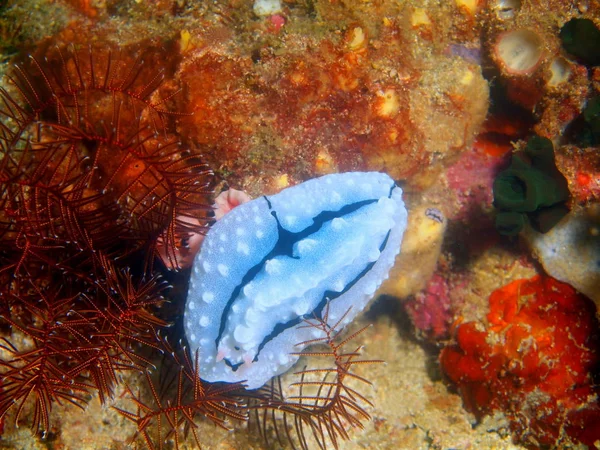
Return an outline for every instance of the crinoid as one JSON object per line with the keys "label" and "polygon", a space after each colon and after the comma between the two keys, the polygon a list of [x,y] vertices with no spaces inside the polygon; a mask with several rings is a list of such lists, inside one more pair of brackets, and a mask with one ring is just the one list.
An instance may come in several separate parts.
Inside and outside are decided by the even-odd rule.
{"label": "crinoid", "polygon": [[18,423],[27,400],[31,397],[35,402],[32,425],[36,429],[49,430],[49,413],[54,402],[69,402],[83,409],[87,394],[91,387],[83,378],[69,376],[70,366],[62,364],[73,356],[77,357],[78,352],[83,353],[87,349],[74,346],[71,352],[66,348],[72,344],[71,332],[79,334],[77,328],[81,328],[81,322],[75,323],[68,318],[73,299],[71,295],[61,295],[60,289],[53,287],[44,289],[32,283],[30,296],[15,295],[14,302],[19,302],[19,306],[28,311],[27,315],[22,314],[22,320],[5,317],[4,320],[32,340],[32,345],[23,351],[19,349],[7,339],[3,337],[0,346],[11,357],[0,361],[2,369],[2,391],[0,395],[0,412],[4,413],[16,404],[18,410],[14,421]]}
{"label": "crinoid", "polygon": [[173,133],[177,113],[170,110],[169,101],[178,90],[162,86],[165,75],[150,68],[163,58],[164,50],[149,47],[142,51],[81,49],[45,48],[45,58],[32,56],[28,62],[16,66],[0,94],[0,324],[12,334],[2,339],[0,417],[14,410],[17,423],[32,404],[34,408],[32,428],[47,432],[53,403],[71,403],[81,407],[96,393],[102,403],[114,395],[120,370],[147,370],[159,346],[158,331],[169,324],[155,315],[165,302],[162,294],[167,285],[156,275],[152,260],[160,256],[168,266],[178,268],[178,260],[189,234],[203,232],[211,202],[212,173],[197,155],[181,149]]}
{"label": "crinoid", "polygon": [[326,307],[322,318],[314,318],[306,321],[304,326],[313,328],[323,336],[297,345],[322,344],[325,348],[321,351],[305,351],[300,354],[306,357],[324,359],[327,363],[318,368],[310,368],[306,366],[294,374],[300,379],[289,386],[297,392],[290,396],[285,397],[280,377],[273,379],[268,385],[256,391],[257,397],[250,400],[249,406],[253,411],[259,430],[267,444],[274,433],[279,445],[283,445],[287,442],[294,448],[298,446],[303,449],[312,448],[309,439],[311,435],[319,448],[324,449],[330,444],[337,449],[341,440],[349,440],[349,428],[363,428],[363,421],[371,419],[365,407],[374,405],[358,390],[358,385],[371,385],[370,381],[354,372],[354,366],[380,363],[384,361],[360,359],[361,351],[360,346],[349,352],[344,349],[350,342],[370,326],[367,326],[341,339],[340,334],[345,314],[332,326],[328,324],[328,307]]}
{"label": "crinoid", "polygon": [[0,393],[0,416],[5,414],[16,406],[15,422],[19,422],[29,398],[35,403],[31,427],[43,432],[49,429],[52,404],[68,402],[82,408],[95,392],[102,403],[112,396],[119,381],[118,373],[125,370],[144,370],[152,365],[150,360],[152,351],[158,347],[158,330],[168,324],[152,314],[164,301],[161,292],[167,285],[154,278],[137,283],[133,282],[130,274],[122,269],[114,277],[96,280],[97,288],[74,282],[69,278],[63,283],[47,278],[41,280],[29,279],[29,290],[21,285],[21,292],[3,292],[2,300],[10,301],[10,315],[4,315],[1,319],[22,336],[16,341],[5,337],[0,340],[0,346],[5,356],[0,361],[0,370],[2,374],[2,389]]}
{"label": "crinoid", "polygon": [[12,95],[5,89],[0,90],[1,114],[5,118],[0,137],[3,142],[2,181],[12,217],[26,237],[34,235],[46,245],[67,241],[78,250],[86,248],[94,251],[117,252],[120,256],[149,244],[155,247],[160,242],[168,248],[163,257],[170,266],[178,268],[177,249],[192,232],[201,232],[206,221],[205,213],[209,210],[211,172],[197,156],[184,151],[170,133],[173,119],[177,114],[168,110],[168,102],[178,91],[167,92],[160,96],[164,75],[146,69],[160,58],[160,51],[150,47],[133,56],[124,51],[88,49],[78,52],[72,47],[65,51],[59,48],[47,51],[43,62],[32,56],[27,64],[17,65],[9,80]]}
{"label": "crinoid", "polygon": [[144,376],[146,389],[136,393],[128,387],[126,401],[133,405],[135,409],[115,407],[118,412],[137,425],[137,432],[130,443],[140,439],[148,449],[162,448],[170,438],[177,450],[190,433],[199,449],[202,443],[198,433],[197,417],[205,417],[221,428],[231,427],[229,420],[242,421],[251,420],[257,427],[268,448],[274,438],[280,445],[310,449],[313,442],[320,448],[325,449],[330,445],[337,449],[341,441],[350,439],[349,428],[363,428],[363,421],[371,419],[365,408],[373,404],[358,390],[357,385],[372,385],[368,380],[354,372],[354,366],[383,362],[378,360],[360,360],[360,346],[350,353],[343,349],[368,326],[342,339],[338,328],[344,317],[333,326],[327,324],[327,308],[322,318],[307,320],[304,326],[312,328],[322,336],[309,343],[323,345],[323,351],[302,352],[303,356],[322,359],[328,361],[317,368],[304,368],[294,374],[299,379],[289,387],[297,392],[291,396],[285,396],[281,377],[276,377],[265,387],[252,391],[245,390],[242,383],[206,383],[199,378],[198,354],[192,362],[186,347],[174,352],[166,339],[162,342],[166,353],[158,377],[146,372]]}
{"label": "crinoid", "polygon": [[134,392],[130,385],[126,387],[126,399],[135,406],[135,412],[117,407],[114,407],[120,414],[137,425],[137,431],[129,443],[133,444],[138,438],[142,439],[148,449],[162,448],[168,440],[172,440],[176,449],[191,434],[197,447],[202,449],[202,442],[198,433],[196,421],[200,417],[206,418],[221,428],[227,429],[226,418],[244,422],[248,417],[243,396],[244,390],[242,384],[206,383],[199,378],[198,354],[192,362],[186,347],[179,346],[177,351],[173,349],[165,337],[161,341],[165,354],[158,375],[158,381],[148,370],[143,374],[148,392]]}

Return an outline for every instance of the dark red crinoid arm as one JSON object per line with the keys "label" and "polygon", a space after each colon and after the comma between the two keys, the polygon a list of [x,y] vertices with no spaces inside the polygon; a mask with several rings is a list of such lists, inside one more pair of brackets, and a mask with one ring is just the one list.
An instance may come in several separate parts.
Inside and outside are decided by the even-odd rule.
{"label": "dark red crinoid arm", "polygon": [[367,326],[341,339],[341,324],[345,315],[333,326],[328,324],[328,308],[325,309],[323,317],[307,320],[304,326],[316,329],[323,336],[308,342],[303,342],[298,345],[324,344],[324,349],[320,351],[303,352],[299,355],[320,359],[328,362],[317,368],[305,368],[295,373],[299,380],[290,385],[293,394],[285,396],[279,376],[275,378],[267,385],[252,394],[248,407],[255,412],[254,417],[259,430],[265,441],[269,443],[273,428],[278,443],[282,446],[288,443],[306,450],[311,447],[309,439],[311,435],[319,448],[324,449],[331,445],[337,449],[341,441],[350,439],[349,428],[364,428],[363,422],[371,418],[366,408],[374,405],[359,391],[366,385],[371,385],[370,381],[355,372],[357,366],[384,362],[379,360],[365,360],[360,358],[361,352],[360,345],[350,352],[345,349],[349,343],[368,328]]}
{"label": "dark red crinoid arm", "polygon": [[168,110],[169,99],[178,92],[161,91],[165,74],[153,71],[145,61],[156,61],[160,52],[152,48],[130,55],[124,51],[89,49],[81,51],[52,49],[43,61],[33,58],[27,63],[16,67],[9,84],[12,92],[0,91],[1,111],[9,123],[2,126],[3,156],[1,179],[13,219],[28,236],[37,236],[47,241],[67,241],[94,251],[128,253],[143,247],[167,246],[168,251],[161,253],[170,267],[178,267],[178,248],[190,234],[204,231],[212,195],[212,173],[199,157],[183,150],[173,135],[175,113]]}
{"label": "dark red crinoid arm", "polygon": [[15,67],[4,88],[0,88],[0,324],[13,334],[2,340],[0,417],[12,411],[18,422],[33,404],[32,427],[47,432],[53,404],[69,402],[82,407],[95,392],[103,403],[114,395],[120,371],[143,371],[152,366],[152,355],[157,352],[159,330],[169,325],[155,314],[166,301],[162,296],[165,286],[154,274],[152,260],[160,254],[169,267],[178,267],[178,256],[189,234],[203,232],[211,205],[212,174],[198,154],[192,154],[179,146],[174,130],[177,113],[170,110],[170,101],[178,90],[165,84],[166,73],[153,70],[166,55],[163,49],[151,47],[142,50],[74,49],[45,48],[43,56],[36,56]]}

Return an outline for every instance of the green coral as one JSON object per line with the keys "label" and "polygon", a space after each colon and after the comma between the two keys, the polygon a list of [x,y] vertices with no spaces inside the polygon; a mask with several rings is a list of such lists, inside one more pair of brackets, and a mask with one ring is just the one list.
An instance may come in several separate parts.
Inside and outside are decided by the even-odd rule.
{"label": "green coral", "polygon": [[591,19],[584,19],[576,18],[570,20],[564,24],[560,31],[560,36],[564,49],[569,53],[580,59],[585,64],[595,66],[600,64],[600,31]]}
{"label": "green coral", "polygon": [[500,233],[506,235],[517,235],[528,221],[537,230],[544,233],[550,230],[568,211],[565,203],[570,197],[567,181],[556,167],[554,160],[554,150],[551,140],[534,135],[527,143],[524,150],[514,153],[509,167],[497,175],[493,183],[494,205],[498,209],[495,224]]}

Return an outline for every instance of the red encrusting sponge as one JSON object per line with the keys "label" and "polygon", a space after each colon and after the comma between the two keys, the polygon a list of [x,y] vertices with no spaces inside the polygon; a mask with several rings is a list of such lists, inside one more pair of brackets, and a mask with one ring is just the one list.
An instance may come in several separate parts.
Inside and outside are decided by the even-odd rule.
{"label": "red encrusting sponge", "polygon": [[486,323],[468,322],[460,325],[455,329],[456,344],[442,350],[440,359],[442,368],[452,382],[456,384],[467,408],[479,418],[485,415],[500,411],[504,412],[516,439],[526,445],[556,445],[569,441],[593,446],[600,438],[600,388],[596,380],[600,363],[600,333],[594,304],[570,286],[547,276],[536,276],[528,280],[517,280],[493,292],[489,299],[490,309]]}

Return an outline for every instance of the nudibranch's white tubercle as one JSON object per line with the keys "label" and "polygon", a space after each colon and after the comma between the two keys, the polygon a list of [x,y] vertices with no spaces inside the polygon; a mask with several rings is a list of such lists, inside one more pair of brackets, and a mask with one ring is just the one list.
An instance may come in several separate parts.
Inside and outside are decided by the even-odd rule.
{"label": "nudibranch's white tubercle", "polygon": [[184,318],[185,330],[192,352],[199,350],[201,379],[212,382],[233,382],[244,381],[249,389],[259,388],[273,377],[286,371],[298,360],[296,354],[303,349],[297,344],[320,337],[315,328],[307,327],[303,320],[322,315],[329,302],[329,324],[334,325],[347,312],[341,325],[347,324],[365,307],[389,272],[399,251],[407,220],[407,214],[402,198],[402,191],[389,176],[381,173],[370,172],[327,175],[284,190],[274,196],[264,196],[238,206],[216,223],[208,233],[194,262]]}

